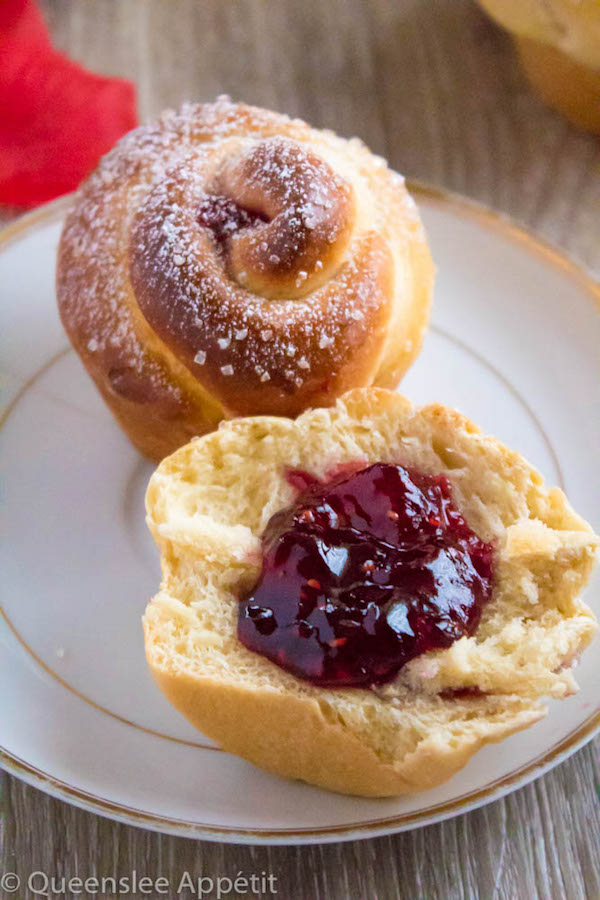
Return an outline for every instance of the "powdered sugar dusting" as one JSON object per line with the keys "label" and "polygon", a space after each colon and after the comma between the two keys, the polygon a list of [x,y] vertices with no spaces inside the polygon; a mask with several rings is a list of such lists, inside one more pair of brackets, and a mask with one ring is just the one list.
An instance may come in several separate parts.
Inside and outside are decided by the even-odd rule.
{"label": "powdered sugar dusting", "polygon": [[[143,226],[136,235],[137,247],[132,270],[133,281],[154,287],[147,304],[140,294],[140,304],[146,318],[159,334],[181,346],[184,342],[207,353],[203,359],[221,375],[228,378],[235,376],[244,384],[256,377],[261,385],[273,381],[291,395],[301,390],[313,380],[333,377],[345,354],[349,355],[366,339],[362,336],[382,302],[378,284],[378,273],[386,258],[379,247],[366,247],[354,258],[348,259],[331,280],[307,297],[294,300],[267,301],[229,278],[226,262],[211,244],[203,229],[194,225],[195,198],[202,195],[204,185],[198,170],[187,174],[183,182],[181,172],[166,176],[148,198],[143,210]],[[370,312],[358,331],[353,311],[359,308]],[[173,260],[175,252],[185,259],[185,267],[177,266]],[[169,297],[169,302],[156,303],[155,296]],[[159,220],[163,227],[154,227]]]}
{"label": "powdered sugar dusting", "polygon": [[[153,398],[179,405],[184,399],[171,362],[170,348],[215,393],[241,389],[252,382],[277,386],[287,396],[304,396],[303,404],[310,402],[311,391],[333,382],[343,367],[366,343],[381,341],[380,312],[390,301],[382,291],[380,274],[389,264],[389,256],[376,234],[354,235],[341,262],[329,272],[325,248],[336,240],[338,224],[329,215],[333,198],[311,155],[299,159],[293,144],[311,145],[314,133],[303,123],[231,103],[226,97],[204,107],[187,105],[126,136],[103,160],[80,192],[75,211],[68,218],[61,246],[62,261],[59,298],[74,340],[81,340],[90,353],[104,354],[107,368],[126,371],[152,386]],[[264,267],[279,276],[288,252],[302,263],[293,273],[292,285],[307,291],[303,296],[267,299],[247,289],[254,274],[244,263],[233,279],[226,260],[217,253],[207,229],[199,226],[194,215],[200,201],[211,188],[206,179],[225,140],[233,153],[249,154],[263,141],[265,151],[258,158],[258,183],[265,191],[279,184],[288,244],[265,250]],[[318,231],[319,251],[305,263],[301,242]],[[318,139],[330,143],[337,153],[347,153],[347,144],[325,134]],[[152,328],[160,338],[150,354],[146,349],[146,329]],[[133,283],[143,318],[130,299]],[[284,132],[286,140],[270,140]]]}

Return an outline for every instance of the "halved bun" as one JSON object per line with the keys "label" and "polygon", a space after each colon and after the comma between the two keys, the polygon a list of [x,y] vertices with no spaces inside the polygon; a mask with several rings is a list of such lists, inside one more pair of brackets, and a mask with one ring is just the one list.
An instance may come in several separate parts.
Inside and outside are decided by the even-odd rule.
{"label": "halved bun", "polygon": [[[560,489],[546,487],[540,475],[523,458],[480,430],[457,412],[437,404],[416,409],[402,396],[379,388],[348,392],[334,408],[310,410],[296,420],[261,416],[224,423],[217,431],[190,443],[159,464],[147,493],[148,524],[161,551],[163,577],[160,591],[147,608],[144,620],[147,660],[164,694],[193,724],[223,747],[273,772],[343,792],[372,796],[391,795],[430,788],[455,774],[480,747],[533,724],[547,712],[540,698],[566,696],[577,689],[570,667],[596,631],[594,615],[578,597],[591,572],[598,543],[589,526],[572,510]],[[496,546],[494,595],[474,636],[460,639],[448,649],[426,653],[407,664],[393,681],[377,689],[319,687],[297,678],[242,645],[236,636],[239,593],[258,578],[261,556],[260,536],[271,515],[294,500],[283,470],[290,465],[322,477],[336,465],[357,460],[395,462],[434,474],[445,473],[452,483],[454,500],[474,532]]]}

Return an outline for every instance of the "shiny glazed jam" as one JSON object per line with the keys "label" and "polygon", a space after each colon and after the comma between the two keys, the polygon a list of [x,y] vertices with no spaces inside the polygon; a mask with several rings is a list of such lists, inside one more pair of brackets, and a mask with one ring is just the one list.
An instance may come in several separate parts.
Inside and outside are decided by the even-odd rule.
{"label": "shiny glazed jam", "polygon": [[343,472],[324,483],[303,472],[291,471],[287,478],[299,492],[295,504],[273,515],[263,534],[263,564],[258,583],[239,604],[238,637],[246,647],[261,654],[298,677],[326,686],[366,686],[391,680],[408,661],[429,650],[444,648],[478,628],[482,607],[491,597],[493,547],[478,538],[453,504],[451,485],[446,477],[427,475],[398,465],[378,463],[351,473]]}
{"label": "shiny glazed jam", "polygon": [[266,217],[257,212],[244,208],[228,198],[223,196],[208,194],[202,201],[198,209],[197,220],[200,225],[210,229],[219,248],[224,249],[229,238],[236,232],[244,228],[268,221]]}

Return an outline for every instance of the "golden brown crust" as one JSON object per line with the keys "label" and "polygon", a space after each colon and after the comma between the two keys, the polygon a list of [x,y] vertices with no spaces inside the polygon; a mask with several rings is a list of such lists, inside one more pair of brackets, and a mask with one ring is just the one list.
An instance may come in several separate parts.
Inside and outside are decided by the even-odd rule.
{"label": "golden brown crust", "polygon": [[[357,141],[349,142],[281,115],[220,99],[215,103],[183,108],[127,135],[102,161],[81,190],[62,234],[57,267],[57,294],[62,320],[74,346],[105,399],[136,446],[151,457],[162,458],[191,437],[212,430],[223,417],[258,413],[296,415],[308,406],[327,405],[352,386],[396,383],[419,351],[430,307],[432,265],[416,209],[401,179]],[[266,220],[242,229],[222,247],[198,220],[199,203],[214,196],[230,200]]]}
{"label": "golden brown crust", "polygon": [[264,223],[233,235],[228,252],[228,269],[234,280],[256,294],[269,299],[303,298],[328,281],[336,272],[351,239],[357,213],[354,193],[350,182],[339,175],[319,156],[290,139],[279,137],[266,139],[236,154],[230,154],[217,171],[211,192],[230,198],[242,207],[257,211],[267,219]]}
{"label": "golden brown crust", "polygon": [[[332,791],[369,797],[387,797],[427,790],[441,784],[459,771],[484,744],[499,741],[543,718],[546,710],[536,705],[514,700],[498,715],[490,702],[490,715],[485,729],[457,747],[432,739],[421,743],[410,759],[396,760],[379,755],[371,746],[340,721],[333,720],[314,697],[297,696],[199,676],[166,668],[155,660],[153,650],[155,636],[151,622],[145,621],[147,659],[156,682],[169,701],[194,725],[223,749],[280,776],[303,780]],[[481,712],[482,702],[475,700],[473,711]]]}

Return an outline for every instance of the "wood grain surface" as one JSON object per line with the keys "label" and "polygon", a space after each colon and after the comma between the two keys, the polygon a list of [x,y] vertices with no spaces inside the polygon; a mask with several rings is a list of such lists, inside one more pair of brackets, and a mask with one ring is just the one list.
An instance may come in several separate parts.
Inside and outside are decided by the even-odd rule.
{"label": "wood grain surface", "polygon": [[[516,65],[510,41],[468,0],[145,0],[44,0],[42,7],[58,47],[95,70],[136,80],[142,119],[186,99],[204,100],[221,93],[299,116],[347,135],[357,134],[403,173],[468,195],[506,213],[559,244],[591,270],[600,271],[600,145],[543,107],[528,89]],[[214,877],[266,872],[275,875],[277,894],[230,892],[227,897],[281,897],[287,900],[391,900],[395,898],[582,898],[600,898],[600,744],[597,740],[539,781],[487,807],[442,824],[391,837],[327,846],[266,848],[211,844],[146,832],[84,813],[5,776],[1,870],[27,876],[35,870],[66,877],[137,875],[164,876],[175,886],[183,872]],[[172,888],[167,897],[193,898],[194,892]],[[1,892],[2,898],[35,896],[22,888],[18,893]],[[128,897],[161,896],[136,892]]]}

